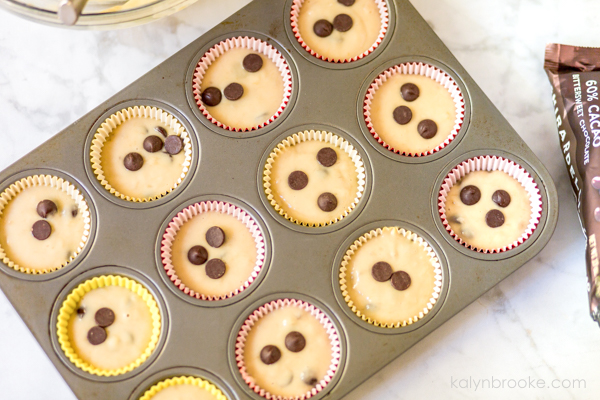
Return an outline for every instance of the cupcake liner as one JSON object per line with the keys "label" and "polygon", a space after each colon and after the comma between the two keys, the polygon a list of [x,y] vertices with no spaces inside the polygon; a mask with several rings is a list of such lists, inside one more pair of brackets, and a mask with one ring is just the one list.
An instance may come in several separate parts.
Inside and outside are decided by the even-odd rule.
{"label": "cupcake liner", "polygon": [[[136,106],[123,109],[113,114],[103,122],[94,135],[92,142],[90,154],[92,167],[94,174],[103,187],[112,194],[118,198],[132,202],[149,202],[158,199],[167,195],[177,188],[183,181],[190,168],[192,159],[192,146],[189,134],[184,127],[173,115],[168,112],[156,107],[144,106]],[[185,159],[182,165],[182,171],[180,176],[171,188],[165,192],[151,197],[143,198],[132,197],[124,194],[113,188],[105,176],[101,163],[101,158],[103,147],[113,130],[126,121],[138,117],[142,117],[154,119],[161,122],[169,127],[174,131],[176,135],[181,137],[184,143],[184,149]]]}
{"label": "cupcake liner", "polygon": [[[230,203],[215,201],[204,201],[191,205],[184,209],[175,216],[169,224],[163,236],[161,243],[161,257],[164,268],[169,278],[181,291],[190,296],[200,300],[215,301],[226,299],[234,296],[242,292],[252,284],[258,276],[264,264],[265,258],[265,245],[264,238],[259,227],[254,218],[243,210]],[[257,259],[252,273],[244,283],[233,291],[219,296],[207,295],[197,292],[187,287],[179,278],[172,263],[172,246],[178,232],[184,224],[196,216],[206,212],[217,212],[233,216],[241,222],[247,227],[255,241],[257,254]]]}
{"label": "cupcake liner", "polygon": [[175,377],[164,380],[154,385],[150,388],[141,396],[139,400],[150,400],[159,392],[168,387],[180,385],[192,385],[204,389],[214,396],[216,400],[227,400],[227,397],[215,386],[211,383],[203,379],[191,376],[178,376],[180,377]]}
{"label": "cupcake liner", "polygon": [[84,220],[84,229],[80,243],[75,252],[75,255],[72,255],[67,262],[55,267],[38,270],[17,264],[8,257],[5,250],[0,245],[0,260],[9,267],[17,271],[28,274],[46,274],[60,269],[64,267],[74,260],[80,253],[86,244],[90,235],[91,227],[91,218],[89,209],[86,200],[79,190],[73,185],[62,178],[49,175],[34,175],[22,179],[12,184],[0,194],[0,217],[9,202],[21,192],[27,188],[38,186],[47,186],[59,189],[67,193],[73,200],[77,202],[79,211],[82,215]]}
{"label": "cupcake liner", "polygon": [[305,0],[294,0],[292,3],[290,18],[291,25],[294,35],[302,47],[313,56],[324,61],[335,63],[346,63],[356,61],[370,54],[382,43],[389,26],[389,13],[387,4],[385,0],[375,0],[378,7],[381,21],[381,27],[377,39],[369,49],[362,53],[351,58],[344,59],[332,58],[322,55],[311,49],[309,45],[305,43],[302,38],[298,24],[298,20],[301,8]]}
{"label": "cupcake liner", "polygon": [[[365,190],[366,180],[366,175],[363,162],[359,153],[356,148],[346,140],[331,132],[310,130],[297,133],[288,137],[278,144],[276,148],[271,152],[265,166],[263,173],[263,187],[268,200],[275,210],[282,216],[293,223],[304,226],[314,227],[318,227],[330,225],[339,221],[348,215],[357,205],[362,197]],[[353,203],[349,206],[337,217],[325,223],[320,223],[316,224],[303,222],[289,215],[280,207],[272,193],[271,186],[271,174],[272,166],[276,159],[285,149],[306,141],[315,140],[330,144],[346,152],[355,164],[358,178],[358,189]]]}
{"label": "cupcake liner", "polygon": [[[444,180],[440,189],[438,200],[438,208],[441,220],[445,228],[455,240],[464,246],[474,251],[482,253],[500,253],[517,247],[533,234],[540,221],[542,209],[542,201],[540,192],[536,182],[528,172],[518,164],[513,161],[497,156],[482,156],[469,159],[463,162],[450,171],[450,172]],[[503,171],[518,181],[530,196],[531,214],[528,226],[519,239],[507,246],[501,248],[491,249],[481,249],[468,244],[453,231],[446,217],[445,204],[448,194],[453,185],[460,181],[464,176],[473,171],[493,171],[496,170]]]}
{"label": "cupcake liner", "polygon": [[[85,281],[72,290],[63,303],[59,311],[57,325],[56,324],[58,341],[63,351],[67,357],[75,366],[84,371],[94,375],[109,377],[124,374],[133,370],[138,367],[148,359],[157,346],[161,330],[161,315],[156,301],[147,289],[136,281],[125,277],[112,275],[102,275]],[[120,286],[128,289],[140,296],[147,304],[152,316],[153,325],[151,339],[145,351],[138,359],[126,366],[118,369],[107,370],[98,368],[81,359],[71,345],[68,330],[69,322],[72,315],[76,312],[79,302],[85,294],[95,289],[109,286]]]}
{"label": "cupcake liner", "polygon": [[[459,87],[452,77],[440,69],[432,65],[419,62],[413,62],[399,64],[388,69],[380,74],[371,84],[367,91],[363,106],[365,122],[372,136],[385,148],[393,152],[404,156],[417,157],[431,155],[447,146],[457,135],[464,123],[465,113],[465,101],[462,93]],[[415,75],[425,76],[437,82],[448,90],[455,104],[456,116],[454,127],[444,141],[440,144],[428,151],[419,153],[412,153],[399,150],[394,148],[383,140],[375,130],[372,123],[371,116],[371,104],[377,90],[391,77],[396,74]]]}
{"label": "cupcake liner", "polygon": [[[267,399],[282,400],[302,400],[310,398],[316,395],[324,389],[331,381],[339,368],[341,355],[341,347],[338,332],[328,316],[315,306],[301,300],[286,298],[272,301],[262,306],[253,312],[246,320],[242,326],[236,340],[235,348],[236,362],[238,368],[243,379],[254,392]],[[247,373],[244,358],[244,349],[248,334],[256,322],[267,314],[278,309],[289,306],[301,308],[308,312],[318,320],[326,330],[329,338],[332,350],[332,357],[330,365],[325,377],[312,389],[300,396],[290,397],[286,397],[274,395],[257,385],[252,377]]]}
{"label": "cupcake liner", "polygon": [[[385,328],[398,328],[413,324],[422,318],[432,310],[439,298],[442,288],[442,270],[440,262],[433,248],[428,244],[426,240],[411,231],[396,227],[389,228],[379,228],[371,231],[363,235],[352,244],[345,254],[342,261],[339,273],[339,282],[341,291],[345,301],[354,313],[364,321],[372,325]],[[366,316],[355,306],[347,290],[347,267],[352,257],[357,251],[361,247],[368,241],[383,234],[385,229],[395,229],[406,238],[413,241],[423,248],[428,256],[435,273],[435,280],[430,299],[419,314],[415,315],[407,320],[397,322],[393,324],[381,322]]]}
{"label": "cupcake liner", "polygon": [[[239,132],[252,131],[267,126],[280,116],[289,103],[292,89],[292,79],[290,69],[287,62],[281,53],[271,45],[259,39],[245,36],[241,36],[227,39],[216,44],[210,49],[205,54],[200,60],[196,67],[193,79],[193,92],[196,103],[203,115],[214,124],[226,130]],[[212,116],[202,102],[201,93],[201,86],[204,75],[209,67],[216,59],[227,51],[234,48],[243,48],[250,49],[267,57],[274,63],[280,72],[284,85],[284,95],[280,106],[276,113],[266,121],[250,128],[238,128],[227,125],[219,121]]]}

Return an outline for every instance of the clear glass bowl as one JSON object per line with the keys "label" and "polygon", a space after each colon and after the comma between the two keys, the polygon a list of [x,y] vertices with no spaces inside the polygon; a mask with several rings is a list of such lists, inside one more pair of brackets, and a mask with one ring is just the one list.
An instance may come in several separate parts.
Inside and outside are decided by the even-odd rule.
{"label": "clear glass bowl", "polygon": [[56,14],[60,0],[0,0],[0,6],[7,10],[25,18],[38,22],[78,29],[109,29],[136,25],[155,20],[176,12],[194,3],[197,0],[89,0],[76,24],[72,26],[63,25]]}

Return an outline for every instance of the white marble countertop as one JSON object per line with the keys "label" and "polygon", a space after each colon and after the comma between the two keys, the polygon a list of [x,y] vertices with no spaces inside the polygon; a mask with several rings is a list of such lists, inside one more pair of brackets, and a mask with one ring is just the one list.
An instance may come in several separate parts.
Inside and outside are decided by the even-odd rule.
{"label": "white marble countertop", "polygon": [[[538,256],[362,385],[347,398],[380,400],[436,398],[453,399],[590,399],[599,397],[600,387],[597,370],[600,357],[600,330],[588,315],[583,239],[565,167],[559,151],[549,84],[542,68],[544,46],[548,41],[600,47],[600,3],[596,0],[411,0],[415,6],[549,170],[557,185],[560,203],[560,215],[555,235],[549,244]],[[39,25],[0,11],[0,171],[18,159],[244,5],[248,0],[199,0],[197,4],[168,18],[139,27],[114,31],[78,32]],[[8,400],[26,399],[69,400],[75,398],[8,301],[0,291],[0,398]],[[483,379],[498,387],[504,379],[504,388],[480,388]],[[511,381],[526,388],[511,388]]]}

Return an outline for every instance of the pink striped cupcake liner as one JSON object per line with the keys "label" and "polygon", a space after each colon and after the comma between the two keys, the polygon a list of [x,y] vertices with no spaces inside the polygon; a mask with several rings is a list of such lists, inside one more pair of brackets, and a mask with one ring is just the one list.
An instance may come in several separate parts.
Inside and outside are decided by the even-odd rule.
{"label": "pink striped cupcake liner", "polygon": [[[286,298],[272,301],[261,306],[250,315],[243,324],[238,334],[235,346],[235,357],[237,366],[243,379],[254,392],[263,397],[269,400],[303,400],[311,398],[324,390],[326,386],[330,383],[340,366],[341,352],[341,347],[339,335],[334,325],[331,321],[328,316],[315,306],[302,300]],[[255,383],[253,377],[249,375],[246,369],[244,358],[244,349],[248,334],[258,320],[267,314],[283,307],[298,307],[308,312],[318,320],[326,330],[331,343],[332,355],[330,366],[326,374],[316,386],[307,392],[299,396],[291,397],[286,397],[272,394],[259,386]]]}
{"label": "pink striped cupcake liner", "polygon": [[[216,44],[210,49],[205,54],[200,60],[196,67],[193,79],[193,92],[196,103],[203,115],[210,121],[217,126],[224,129],[237,132],[250,131],[265,127],[277,119],[283,112],[289,103],[292,89],[292,81],[291,72],[288,63],[280,52],[271,45],[259,39],[245,36],[241,36],[227,39]],[[275,64],[279,71],[284,84],[284,95],[280,106],[276,113],[266,121],[262,123],[249,128],[242,128],[229,126],[219,121],[210,114],[202,101],[201,94],[201,86],[204,75],[211,64],[220,56],[229,50],[234,48],[246,48],[261,54],[268,58]]]}
{"label": "pink striped cupcake liner", "polygon": [[293,0],[290,16],[290,22],[294,35],[302,47],[313,56],[324,61],[335,63],[347,63],[359,60],[370,54],[382,43],[389,26],[389,13],[387,4],[385,0],[375,0],[379,11],[381,22],[381,27],[377,38],[370,48],[364,52],[351,58],[343,59],[330,58],[318,53],[309,46],[303,39],[300,32],[298,21],[301,8],[305,0]]}
{"label": "pink striped cupcake liner", "polygon": [[[219,201],[203,201],[189,206],[178,213],[170,222],[163,236],[161,243],[161,256],[163,267],[171,282],[184,293],[192,297],[200,300],[213,301],[223,300],[234,296],[242,292],[250,286],[257,278],[264,264],[265,258],[265,241],[260,229],[254,218],[240,208],[230,203]],[[178,232],[184,224],[196,216],[208,212],[216,212],[230,215],[236,218],[246,226],[254,239],[256,247],[257,257],[255,265],[251,274],[244,283],[233,291],[217,296],[200,293],[186,286],[177,275],[174,267],[172,263],[172,246]]]}
{"label": "pink striped cupcake liner", "polygon": [[[540,221],[542,210],[542,198],[537,184],[533,178],[523,167],[511,160],[497,156],[479,156],[464,161],[453,169],[450,172],[444,180],[439,193],[438,202],[438,208],[440,217],[445,228],[452,237],[462,245],[474,251],[481,253],[500,253],[517,247],[525,242],[528,238],[532,236]],[[531,208],[531,214],[528,225],[520,237],[512,243],[501,248],[487,249],[478,248],[469,244],[457,235],[451,227],[446,217],[445,203],[451,188],[465,176],[471,172],[476,171],[494,171],[496,170],[503,171],[520,183],[528,194]]]}
{"label": "pink striped cupcake liner", "polygon": [[[363,105],[364,116],[367,127],[372,136],[385,148],[397,154],[412,157],[420,157],[430,155],[435,153],[446,147],[458,134],[464,123],[465,113],[465,102],[464,97],[458,85],[453,78],[442,70],[432,65],[419,62],[409,62],[396,65],[384,71],[373,81],[368,89]],[[415,75],[419,75],[427,77],[435,81],[448,90],[455,104],[456,118],[453,128],[448,134],[444,141],[427,151],[418,153],[406,152],[395,148],[389,144],[376,132],[371,119],[371,105],[374,97],[378,89],[391,77],[396,74]]]}

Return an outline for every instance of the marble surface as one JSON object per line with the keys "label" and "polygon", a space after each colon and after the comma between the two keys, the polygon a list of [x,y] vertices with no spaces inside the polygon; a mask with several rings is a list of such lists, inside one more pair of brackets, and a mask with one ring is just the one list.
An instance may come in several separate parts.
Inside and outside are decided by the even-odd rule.
{"label": "marble surface", "polygon": [[[381,400],[434,398],[455,399],[598,399],[597,361],[600,356],[600,330],[588,315],[584,255],[584,242],[565,168],[559,151],[551,101],[550,86],[542,68],[544,46],[548,41],[600,47],[600,3],[596,0],[459,0],[411,0],[415,6],[547,167],[556,183],[560,200],[560,215],[556,232],[548,246],[534,259],[381,371],[348,396],[348,400],[377,399]],[[77,32],[39,25],[0,11],[0,170],[6,167],[247,3],[247,0],[200,0],[195,5],[170,17],[139,27],[115,31]],[[8,301],[0,291],[0,399],[25,399],[69,400],[75,398]],[[509,388],[513,383],[527,388]],[[480,387],[487,378],[487,388]]]}

